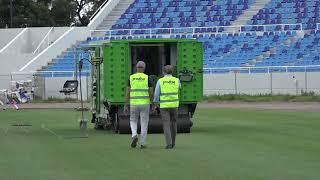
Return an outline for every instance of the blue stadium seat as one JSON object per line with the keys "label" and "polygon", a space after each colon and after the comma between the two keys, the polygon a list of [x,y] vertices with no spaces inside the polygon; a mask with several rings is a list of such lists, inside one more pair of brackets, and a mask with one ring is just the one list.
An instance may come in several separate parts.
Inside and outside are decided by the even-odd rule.
{"label": "blue stadium seat", "polygon": [[[155,38],[167,38],[170,33],[170,38],[195,38],[202,42],[204,47],[204,65],[208,68],[243,67],[252,66],[260,68],[250,71],[258,73],[265,73],[269,66],[303,66],[320,65],[320,57],[318,53],[320,49],[320,31],[315,29],[318,22],[320,24],[320,1],[306,0],[272,0],[247,22],[248,26],[241,27],[241,31],[246,31],[246,33],[225,33],[226,28],[217,26],[228,26],[247,10],[254,0],[227,0],[223,1],[209,0],[135,0],[112,27],[113,31],[112,36],[108,33],[103,37],[90,37],[85,41],[78,44],[85,44],[91,41],[122,39]],[[75,67],[76,54],[74,50],[68,50],[52,61],[52,64],[47,67],[47,70],[54,71],[73,71]],[[301,28],[309,30],[302,38],[297,38],[296,30],[300,30]],[[290,71],[305,71],[305,68],[298,67],[287,69]],[[222,73],[228,72],[230,70],[220,70],[216,69],[209,72]],[[284,68],[275,68],[270,71],[279,72],[284,71]],[[308,68],[307,71],[320,71],[320,68]],[[91,65],[85,64],[84,69],[89,71]],[[123,29],[135,29],[132,36],[129,31]],[[156,29],[154,28],[181,28],[179,29]],[[86,56],[83,52],[79,52],[80,56]],[[294,36],[297,41],[291,42]],[[150,31],[145,29],[151,29],[152,35],[150,36]],[[199,27],[194,29],[187,27]],[[57,76],[63,76],[63,74],[57,74]],[[302,27],[298,23],[302,23]]]}

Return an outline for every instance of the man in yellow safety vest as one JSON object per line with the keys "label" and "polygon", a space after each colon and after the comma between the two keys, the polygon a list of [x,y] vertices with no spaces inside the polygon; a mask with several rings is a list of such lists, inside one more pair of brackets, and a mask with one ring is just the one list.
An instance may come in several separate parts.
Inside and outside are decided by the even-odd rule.
{"label": "man in yellow safety vest", "polygon": [[137,129],[139,117],[140,117],[141,128],[140,143],[142,149],[146,147],[146,141],[148,129],[150,103],[152,99],[153,88],[152,87],[152,82],[148,75],[144,74],[145,69],[146,65],[143,61],[139,61],[136,65],[136,73],[130,76],[130,77],[127,89],[125,105],[124,110],[126,114],[129,110],[129,99],[130,101],[130,125],[132,134],[132,138],[131,147],[134,148],[137,146],[138,138]]}
{"label": "man in yellow safety vest", "polygon": [[177,120],[178,116],[179,98],[179,90],[181,85],[179,79],[172,76],[173,71],[173,67],[170,65],[166,65],[163,69],[164,77],[159,79],[156,86],[154,96],[154,103],[159,103],[160,105],[160,110],[161,116],[163,123],[163,128],[166,141],[166,149],[171,149],[175,147],[176,136],[177,132]]}

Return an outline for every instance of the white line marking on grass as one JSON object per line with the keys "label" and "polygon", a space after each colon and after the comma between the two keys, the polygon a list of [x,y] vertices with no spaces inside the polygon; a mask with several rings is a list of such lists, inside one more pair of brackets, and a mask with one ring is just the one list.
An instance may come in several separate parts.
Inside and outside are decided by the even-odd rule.
{"label": "white line marking on grass", "polygon": [[59,135],[52,130],[48,128],[43,124],[42,123],[41,128],[49,132],[55,136],[59,139],[63,139],[63,137]]}
{"label": "white line marking on grass", "polygon": [[6,136],[9,130],[9,127],[8,127],[4,130],[5,134]]}
{"label": "white line marking on grass", "polygon": [[1,128],[3,131],[5,136],[6,136],[9,130],[9,127],[5,128]]}
{"label": "white line marking on grass", "polygon": [[29,132],[29,130],[27,128],[21,127],[21,128],[27,135]]}
{"label": "white line marking on grass", "polygon": [[86,134],[82,136],[65,136],[64,139],[76,139],[85,138],[89,138],[89,136],[90,135]]}

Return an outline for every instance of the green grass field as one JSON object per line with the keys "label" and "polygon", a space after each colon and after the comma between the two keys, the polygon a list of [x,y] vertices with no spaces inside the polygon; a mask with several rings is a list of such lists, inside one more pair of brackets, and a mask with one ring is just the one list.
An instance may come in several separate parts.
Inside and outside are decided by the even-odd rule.
{"label": "green grass field", "polygon": [[[162,134],[153,134],[148,137],[148,149],[129,149],[130,139],[129,135],[118,135],[103,131],[94,131],[91,126],[88,131],[88,138],[80,138],[85,137],[85,133],[79,131],[77,120],[79,113],[69,110],[38,110],[0,111],[0,180],[104,180],[108,179],[117,180],[127,179],[132,180],[164,180],[168,179],[179,180],[195,180],[199,179],[208,180],[214,179],[221,180],[235,179],[240,180],[318,180],[320,175],[320,113],[314,113],[224,109],[199,109],[194,120],[194,126],[191,134],[178,134],[176,150],[164,150],[164,138]],[[32,127],[13,127],[14,123],[30,123]]]}

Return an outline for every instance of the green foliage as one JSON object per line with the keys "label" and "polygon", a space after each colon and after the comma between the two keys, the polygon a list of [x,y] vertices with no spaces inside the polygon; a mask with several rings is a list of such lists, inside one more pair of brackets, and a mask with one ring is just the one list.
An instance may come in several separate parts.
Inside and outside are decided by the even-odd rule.
{"label": "green foliage", "polygon": [[[12,10],[13,18],[12,16],[13,27],[27,27],[31,26],[33,27],[56,26],[68,26],[72,25],[83,26],[87,25],[89,22],[89,18],[104,1],[105,0],[36,0],[38,1],[30,0],[12,0]],[[10,27],[10,0],[0,0],[0,28]]]}
{"label": "green foliage", "polygon": [[72,1],[69,0],[54,0],[52,4],[52,8],[50,14],[52,18],[54,23],[55,23],[54,26],[67,26],[73,23],[74,22],[74,18],[76,15],[75,8],[76,10],[76,5],[70,2]]}

